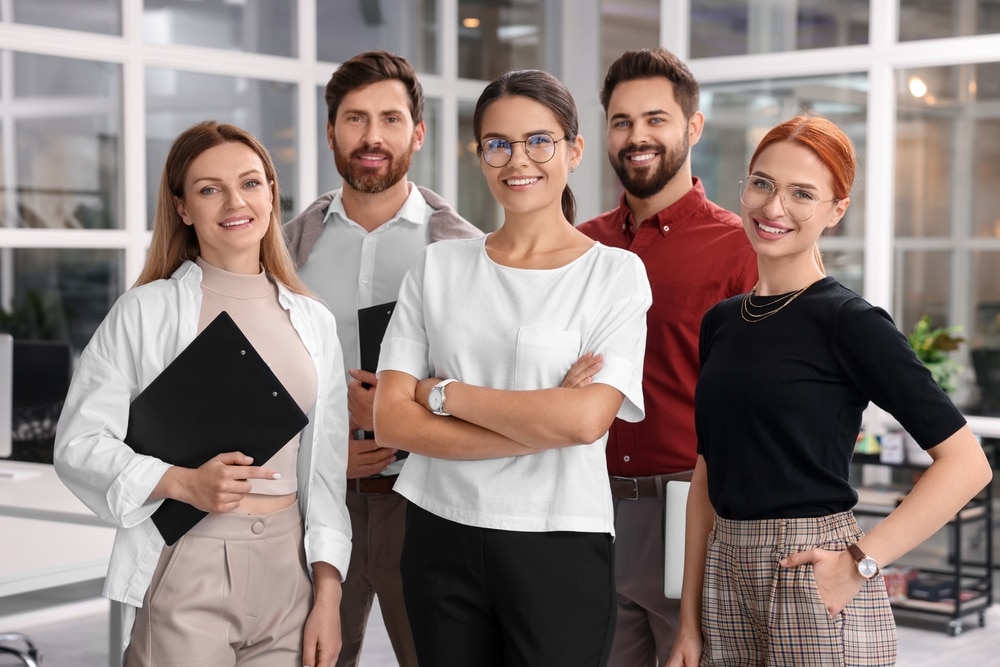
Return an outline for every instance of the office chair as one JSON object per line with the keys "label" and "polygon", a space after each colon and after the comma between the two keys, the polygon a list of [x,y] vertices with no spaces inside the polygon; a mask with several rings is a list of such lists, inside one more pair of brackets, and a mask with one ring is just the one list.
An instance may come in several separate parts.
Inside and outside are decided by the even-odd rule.
{"label": "office chair", "polygon": [[[16,656],[22,663],[26,667],[39,667],[40,663],[41,657],[37,649],[27,636],[20,633],[0,633],[0,654]],[[11,642],[21,642],[27,646],[24,650],[4,645]]]}

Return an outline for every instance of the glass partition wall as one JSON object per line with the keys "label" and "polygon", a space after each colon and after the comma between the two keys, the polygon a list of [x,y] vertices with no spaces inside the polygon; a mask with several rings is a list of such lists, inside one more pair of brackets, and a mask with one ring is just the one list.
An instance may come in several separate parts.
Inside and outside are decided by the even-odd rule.
{"label": "glass partition wall", "polygon": [[1000,355],[1000,136],[1000,0],[845,0],[426,0],[329,2],[316,0],[0,0],[0,304],[3,322],[69,342],[78,352],[116,297],[134,281],[144,260],[156,189],[166,149],[179,130],[208,117],[245,126],[266,142],[278,166],[286,218],[340,182],[326,144],[323,87],[337,63],[365,49],[387,49],[410,58],[420,73],[427,99],[428,139],[411,167],[411,181],[436,189],[483,230],[495,229],[503,220],[482,179],[471,130],[472,108],[486,81],[509,68],[542,68],[559,75],[576,95],[586,147],[585,159],[571,179],[583,220],[617,204],[621,190],[607,162],[599,91],[607,65],[625,49],[664,45],[687,59],[702,85],[705,134],[693,150],[693,169],[715,201],[737,208],[736,186],[760,133],[803,108],[823,113],[842,125],[855,142],[861,160],[849,216],[822,241],[827,268],[843,282],[891,312],[904,331],[926,313],[937,326],[961,325],[968,340],[958,353],[965,368],[956,399],[969,414],[1000,414],[995,388],[986,384]]}

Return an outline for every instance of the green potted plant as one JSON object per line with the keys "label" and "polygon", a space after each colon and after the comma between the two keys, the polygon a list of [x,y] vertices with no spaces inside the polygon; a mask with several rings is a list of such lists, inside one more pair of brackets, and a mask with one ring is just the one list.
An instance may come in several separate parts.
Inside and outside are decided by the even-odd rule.
{"label": "green potted plant", "polygon": [[961,331],[961,326],[957,325],[946,327],[932,328],[930,317],[924,314],[915,325],[913,329],[907,336],[910,345],[919,359],[931,372],[934,379],[947,394],[957,390],[957,376],[961,369],[960,364],[952,358],[951,352],[957,350],[966,339],[958,335]]}

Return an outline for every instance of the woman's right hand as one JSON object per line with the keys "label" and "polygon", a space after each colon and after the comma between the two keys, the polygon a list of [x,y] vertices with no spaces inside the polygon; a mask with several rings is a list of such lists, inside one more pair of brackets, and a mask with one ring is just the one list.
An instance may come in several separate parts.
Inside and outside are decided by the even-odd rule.
{"label": "woman's right hand", "polygon": [[699,632],[687,632],[682,626],[675,641],[667,662],[665,667],[699,667],[703,645],[703,641]]}
{"label": "woman's right hand", "polygon": [[214,457],[196,469],[173,466],[168,469],[150,496],[150,501],[169,497],[188,503],[201,510],[211,513],[227,513],[235,510],[246,495],[251,491],[251,479],[277,479],[281,476],[274,471],[263,467],[252,466],[253,459],[239,452],[227,452]]}
{"label": "woman's right hand", "polygon": [[581,388],[590,385],[594,376],[601,368],[603,359],[602,355],[591,352],[587,352],[577,360],[569,370],[565,376],[560,386],[563,388]]}

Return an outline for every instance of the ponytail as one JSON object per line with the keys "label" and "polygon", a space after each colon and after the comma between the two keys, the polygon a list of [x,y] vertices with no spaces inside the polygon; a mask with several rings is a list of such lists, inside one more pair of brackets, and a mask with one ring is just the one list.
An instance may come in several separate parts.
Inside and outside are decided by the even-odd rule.
{"label": "ponytail", "polygon": [[575,198],[568,183],[564,188],[561,201],[563,214],[571,225],[574,224],[576,213],[576,203]]}

